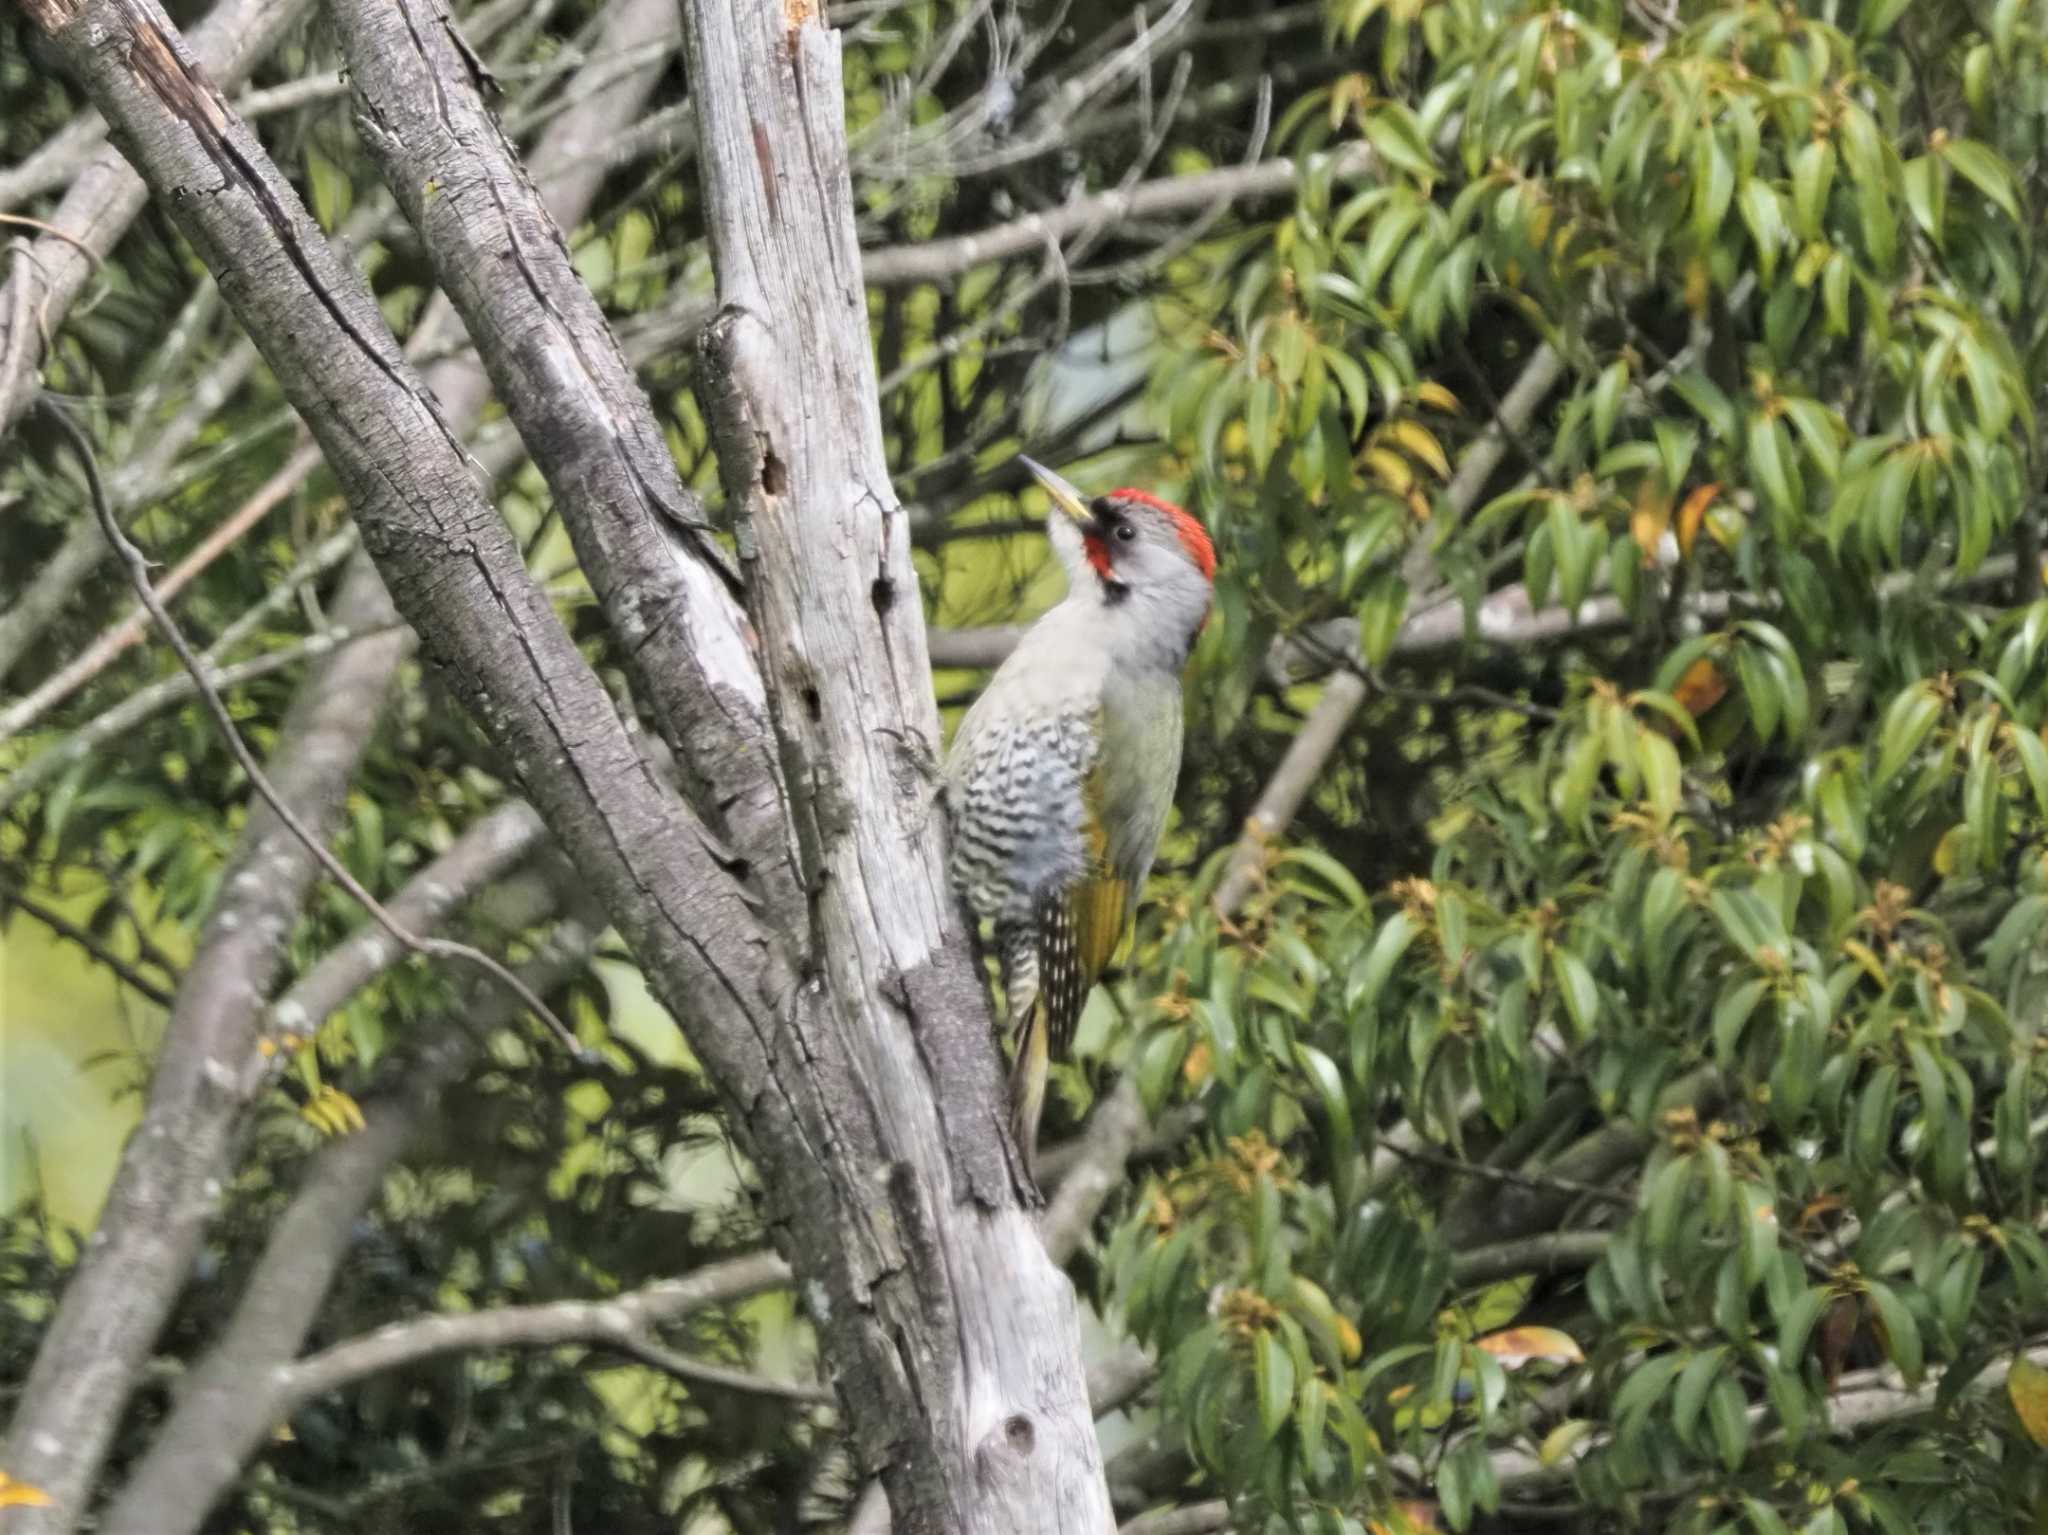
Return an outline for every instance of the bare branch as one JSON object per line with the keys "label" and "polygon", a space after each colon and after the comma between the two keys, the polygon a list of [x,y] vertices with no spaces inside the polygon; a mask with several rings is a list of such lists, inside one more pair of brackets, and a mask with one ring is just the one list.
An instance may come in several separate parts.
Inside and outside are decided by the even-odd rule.
{"label": "bare branch", "polygon": [[643,1333],[627,1333],[599,1340],[689,1384],[710,1386],[714,1389],[814,1406],[833,1406],[837,1400],[830,1388],[807,1383],[777,1380],[741,1369],[695,1360]]}
{"label": "bare branch", "polygon": [[[155,585],[155,596],[166,604],[297,489],[322,460],[317,448],[302,446],[243,505],[228,516]],[[104,631],[86,649],[31,692],[0,712],[0,743],[33,725],[45,714],[88,683],[146,634],[150,615],[140,606]]]}
{"label": "bare branch", "polygon": [[[1217,203],[1235,203],[1285,194],[1294,188],[1300,168],[1288,158],[1187,176],[1174,176],[1075,200],[1047,212],[1028,215],[1003,225],[967,236],[867,251],[861,264],[868,283],[891,287],[949,281],[989,262],[1037,252],[1075,235],[1119,221],[1205,211]],[[1330,173],[1343,180],[1370,174],[1375,161],[1370,149],[1359,144],[1338,152]]]}
{"label": "bare branch", "polygon": [[[834,1252],[796,1254],[825,1301],[812,1312],[850,1414],[861,1472],[879,1475],[905,1528],[1029,1535],[1051,1528],[1105,1535],[1113,1528],[1081,1363],[1073,1290],[1039,1244],[1007,1135],[985,981],[971,963],[925,775],[939,735],[906,522],[888,481],[846,158],[840,42],[811,6],[735,7],[718,0],[685,0],[686,37],[721,312],[706,336],[705,396],[767,676],[778,690],[777,734],[811,902],[790,917],[833,1005],[795,1021],[804,1077],[833,1104],[831,1143],[792,1158],[787,1127],[768,1127],[772,1180],[804,1228],[835,1231]],[[890,1168],[885,1222],[876,1220],[874,1168]]]}
{"label": "bare branch", "polygon": [[[398,1091],[368,1101],[362,1129],[324,1144],[256,1262],[233,1312],[208,1351],[181,1380],[169,1415],[100,1519],[99,1535],[190,1535],[276,1423],[289,1415],[279,1368],[299,1347],[351,1245],[357,1219],[375,1196],[387,1172],[423,1124],[430,1123],[443,1090],[462,1075],[486,1030],[506,1026],[518,1013],[512,998],[478,982],[473,1009],[423,1021]],[[556,922],[522,973],[536,989],[552,990],[583,968],[597,940],[596,920],[586,913]],[[554,890],[542,885],[535,922],[559,904]]]}
{"label": "bare branch", "polygon": [[1232,913],[1260,879],[1270,849],[1291,823],[1369,692],[1365,677],[1353,670],[1332,672],[1310,714],[1297,731],[1248,816],[1224,877],[1218,882],[1213,900],[1217,911]]}
{"label": "bare branch", "polygon": [[619,1343],[645,1337],[657,1326],[680,1321],[695,1312],[790,1283],[790,1269],[778,1255],[762,1252],[713,1264],[695,1272],[601,1301],[570,1301],[452,1314],[395,1323],[322,1351],[276,1372],[279,1404],[287,1413],[314,1397],[374,1374],[449,1352],[587,1342]]}
{"label": "bare branch", "polygon": [[1080,1247],[1108,1195],[1123,1186],[1126,1161],[1149,1126],[1133,1075],[1127,1074],[1091,1116],[1078,1152],[1041,1221],[1041,1236],[1051,1260],[1063,1264]]}
{"label": "bare branch", "polygon": [[[767,706],[723,553],[695,496],[683,486],[661,431],[593,296],[575,272],[562,238],[472,84],[451,32],[425,8],[340,2],[330,8],[347,55],[366,142],[417,230],[525,444],[550,483],[584,570],[636,672],[636,691],[650,702],[697,805],[714,808],[707,821],[759,879],[787,894],[795,890],[788,836],[773,783],[774,748]],[[648,1],[640,6],[653,33],[674,27],[673,8]]]}
{"label": "bare branch", "polygon": [[1482,1285],[1519,1275],[1579,1272],[1595,1265],[1608,1249],[1611,1233],[1600,1231],[1557,1231],[1537,1234],[1454,1253],[1451,1271],[1457,1284]]}
{"label": "bare branch", "polygon": [[1231,1530],[1229,1506],[1221,1499],[1198,1504],[1159,1510],[1138,1516],[1120,1527],[1119,1535],[1214,1535]]}
{"label": "bare branch", "polygon": [[[29,259],[13,259],[0,300],[0,314],[36,313],[36,331],[14,319],[0,348],[0,438],[6,435],[33,397],[42,346],[40,326],[54,329],[83,290],[98,260],[108,255],[148,198],[144,183],[116,149],[101,147],[81,171],[51,219],[69,238],[44,237],[33,245]],[[222,0],[191,32],[194,61],[222,88],[235,88],[307,6],[308,0]]]}

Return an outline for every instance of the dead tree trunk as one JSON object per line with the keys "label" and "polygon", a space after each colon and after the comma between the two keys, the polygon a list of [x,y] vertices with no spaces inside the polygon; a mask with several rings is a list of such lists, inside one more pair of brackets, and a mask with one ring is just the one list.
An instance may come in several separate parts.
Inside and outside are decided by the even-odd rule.
{"label": "dead tree trunk", "polygon": [[[782,750],[788,796],[814,897],[804,942],[833,1001],[827,1056],[845,1060],[868,1100],[859,1130],[831,1171],[836,1209],[817,1209],[815,1221],[874,1231],[853,1291],[868,1296],[868,1314],[825,1324],[836,1356],[880,1363],[854,1427],[869,1470],[882,1472],[901,1531],[1106,1531],[1113,1526],[1080,1365],[1076,1310],[1068,1281],[1048,1260],[1016,1190],[987,1039],[987,1004],[947,885],[932,772],[939,733],[907,522],[887,473],[844,133],[840,41],[806,0],[783,6],[684,0],[685,39],[722,312],[707,334],[712,419]],[[872,1219],[884,1169],[891,1218]]]}

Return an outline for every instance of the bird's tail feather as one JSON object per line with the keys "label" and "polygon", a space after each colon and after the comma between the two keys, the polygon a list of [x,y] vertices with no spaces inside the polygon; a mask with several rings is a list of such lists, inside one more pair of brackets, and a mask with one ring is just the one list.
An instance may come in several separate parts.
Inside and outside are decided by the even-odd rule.
{"label": "bird's tail feather", "polygon": [[1040,988],[1037,934],[1030,925],[1018,924],[1002,927],[998,933],[998,949],[1013,1056],[1010,1080],[1012,1133],[1022,1155],[1027,1173],[1035,1180],[1035,1156],[1037,1129],[1045,1098],[1049,1061],[1049,1031]]}
{"label": "bird's tail feather", "polygon": [[1048,1032],[1043,1005],[1034,1005],[1028,1017],[1024,1033],[1019,1037],[1011,1072],[1011,1098],[1012,1134],[1023,1158],[1026,1174],[1036,1183],[1036,1140],[1046,1094],[1049,1067]]}

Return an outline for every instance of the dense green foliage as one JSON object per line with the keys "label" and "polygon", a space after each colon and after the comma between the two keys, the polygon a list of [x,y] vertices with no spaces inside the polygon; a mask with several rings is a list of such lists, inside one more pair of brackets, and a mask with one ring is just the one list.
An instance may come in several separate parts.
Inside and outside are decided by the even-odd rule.
{"label": "dense green foliage", "polygon": [[[1360,3],[1332,17],[1360,70],[1303,96],[1279,127],[1295,151],[1361,136],[1378,158],[1366,188],[1308,178],[1297,209],[1221,249],[1163,305],[1186,342],[1160,396],[1203,503],[1225,509],[1238,602],[1211,663],[1256,676],[1270,631],[1350,612],[1366,664],[1393,667],[1361,727],[1406,760],[1318,791],[1327,813],[1385,837],[1375,857],[1283,856],[1246,917],[1177,932],[1159,958],[1171,995],[1131,1058],[1155,1101],[1195,1091],[1209,1107],[1210,1159],[1157,1180],[1113,1243],[1114,1293],[1168,1361],[1162,1389],[1201,1466],[1258,1510],[1338,1530],[1405,1455],[1455,1527],[1574,1491],[1584,1528],[1933,1531],[2030,1526],[2044,1499],[2041,1453],[2004,1402],[1957,1389],[2038,1333],[2048,1295],[2037,1170],[2048,679],[2037,526],[2043,311],[2041,146],[2043,37],[2022,7],[1744,7],[1673,14]],[[1579,635],[1484,661],[1400,665],[1399,626],[1441,584],[1469,601],[1519,579],[1532,607],[1610,596]],[[1563,359],[1563,381],[1477,506],[1450,504],[1443,391],[1484,422],[1539,343]],[[1461,1285],[1481,1244],[1558,1227],[1610,1233],[1586,1273]],[[1940,1397],[1891,1404],[1849,1442],[1826,1431],[1844,1367],[1884,1363]],[[1496,1344],[1558,1357],[1509,1374],[1486,1340],[1512,1318],[1574,1339]],[[1557,1261],[1527,1242],[1531,1277]]]}
{"label": "dense green foliage", "polygon": [[[2042,591],[2039,412],[2048,400],[2048,22],[2014,0],[1542,9],[1494,0],[1219,4],[1151,9],[1162,40],[1138,68],[1115,67],[1128,18],[1080,17],[1028,49],[1042,20],[937,3],[849,5],[846,83],[866,244],[969,233],[1135,176],[1203,171],[1256,148],[1297,158],[1296,193],[1168,228],[1110,222],[1069,243],[873,297],[885,426],[936,624],[1005,620],[1048,595],[1012,456],[1021,446],[1093,488],[1132,481],[1182,493],[1218,533],[1219,606],[1197,652],[1180,811],[1132,955],[1057,1077],[1048,1135],[1069,1134],[1120,1073],[1181,1136],[1144,1150],[1073,1272],[1108,1326],[1154,1349],[1162,1367],[1110,1467],[1122,1511],[1224,1497],[1234,1530],[1980,1531],[2048,1519],[2048,1409],[1994,1371],[2048,1337],[2048,1249],[2034,1133],[2048,1104],[2048,603]],[[854,1499],[829,1411],[684,1384],[574,1348],[438,1361],[321,1400],[258,1459],[212,1529],[553,1528],[558,1505],[596,1529],[837,1527]],[[595,1077],[520,1034],[497,1037],[371,1209],[314,1346],[417,1312],[610,1293],[761,1241],[713,1107],[617,957],[563,1004],[611,1065]],[[248,788],[191,704],[157,714],[5,803],[0,903],[29,892],[163,983],[214,891]],[[450,977],[397,969],[325,1024],[271,1097],[164,1358],[193,1358],[323,1138],[302,1112],[325,1087],[371,1102],[458,1005]],[[94,400],[112,464],[136,452],[234,341],[168,226],[143,223],[58,338],[52,382]],[[477,737],[411,676],[351,797],[344,858],[387,894],[505,791]],[[708,288],[693,167],[664,141],[617,170],[574,247],[627,337],[691,312]],[[287,460],[282,398],[259,368],[210,420],[135,526],[169,561]],[[1366,699],[1241,905],[1212,909],[1239,830],[1336,660],[1367,676]],[[180,610],[211,640],[341,522],[321,473],[206,572]],[[0,602],[19,599],[79,513],[76,484],[33,432],[0,468]],[[336,101],[266,127],[330,228],[381,199]],[[8,1229],[0,1391],[24,1374],[69,1241],[33,1203]],[[697,1315],[676,1346],[785,1376],[806,1351],[788,1297]],[[499,501],[597,659],[612,662],[537,474],[506,475]],[[152,648],[111,664],[0,753],[16,772],[173,666]],[[589,15],[570,7],[498,42],[513,113],[537,121]],[[665,345],[644,373],[694,483],[717,489],[684,346]],[[424,308],[430,274],[407,234],[370,223],[363,262],[400,333]],[[119,588],[103,572],[4,681],[24,695],[97,633]],[[272,606],[234,657],[286,650],[322,622],[314,599]],[[293,940],[303,968],[361,921],[338,893],[316,901]],[[235,690],[251,738],[275,736],[295,670]],[[1467,613],[1464,639],[1408,644],[1405,624],[1449,601]],[[317,30],[280,52],[260,84],[331,64]],[[64,120],[42,100],[0,137],[12,157]],[[11,18],[0,18],[0,81],[23,76]],[[473,929],[501,949],[535,935],[484,915]],[[1530,411],[1514,392],[1531,367],[1557,371]],[[138,1449],[163,1406],[146,1396],[130,1425]],[[1461,484],[1491,433],[1505,451]]]}

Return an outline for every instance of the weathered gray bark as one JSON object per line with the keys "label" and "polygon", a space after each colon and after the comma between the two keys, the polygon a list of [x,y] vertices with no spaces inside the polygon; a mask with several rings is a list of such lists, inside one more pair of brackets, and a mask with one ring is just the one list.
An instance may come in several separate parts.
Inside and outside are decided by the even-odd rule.
{"label": "weathered gray bark", "polygon": [[[13,1531],[54,1532],[69,1529],[89,1493],[130,1391],[168,1310],[182,1288],[221,1187],[221,1172],[264,1013],[264,998],[317,867],[308,852],[266,806],[256,806],[222,878],[222,892],[177,992],[141,1121],[125,1150],[99,1223],[68,1286],[14,1411],[6,1461],[9,1473],[49,1493],[53,1506],[12,1510]],[[287,719],[268,772],[283,797],[323,840],[334,831],[343,798],[406,636],[396,631],[357,642],[320,663]],[[331,611],[349,627],[383,624],[389,610],[373,577],[346,584]]]}
{"label": "weathered gray bark", "polygon": [[[36,1476],[56,1506],[14,1514],[18,1526],[51,1535],[73,1526],[148,1349],[182,1282],[224,1168],[235,1122],[250,1090],[266,1076],[253,1049],[277,947],[290,930],[314,872],[309,858],[260,807],[247,828],[232,874],[272,856],[288,881],[227,879],[207,931],[230,945],[211,968],[204,947],[168,1024],[143,1127],[129,1149],[79,1275],[66,1293],[11,1426],[8,1468],[24,1478],[53,1455],[61,1458],[64,1478]],[[322,830],[332,825],[399,667],[413,649],[411,634],[394,629],[335,654],[308,673],[285,725],[270,770],[303,818]],[[589,135],[633,116],[659,71],[648,67],[617,81],[604,98],[562,116],[545,139]],[[359,557],[351,563],[333,613],[347,628],[388,628],[396,617],[374,563]],[[431,369],[427,382],[459,427],[475,420],[488,398],[488,383],[473,357],[455,357]],[[674,23],[661,0],[618,0],[605,25],[636,38]],[[276,1364],[289,1357],[299,1337],[275,1325],[267,1333]],[[567,218],[581,218],[583,205],[568,199],[589,184],[571,181],[558,206]],[[190,1091],[191,1060],[204,1059],[212,1093]],[[195,399],[178,419],[203,421],[211,405]],[[148,1157],[146,1142],[174,1146],[176,1156]],[[138,485],[115,476],[110,491],[138,495]],[[160,1210],[179,1211],[177,1220],[159,1225]],[[110,1306],[120,1313],[114,1326],[99,1314]],[[96,559],[103,549],[96,531],[88,547]]]}
{"label": "weathered gray bark", "polygon": [[701,541],[710,533],[698,500],[683,486],[658,423],[597,304],[577,276],[556,224],[469,79],[469,65],[444,8],[335,1],[328,6],[346,53],[358,125],[409,220],[420,231],[441,282],[536,465],[547,479],[582,566],[636,672],[636,681],[686,774],[693,801],[709,827],[785,905],[793,892],[793,850],[776,783],[767,706],[741,611],[719,575],[716,551],[679,560],[669,545],[690,528]]}
{"label": "weathered gray bark", "polygon": [[[364,1129],[328,1144],[273,1232],[228,1325],[202,1360],[178,1384],[175,1409],[98,1523],[99,1535],[185,1535],[196,1528],[247,1459],[279,1423],[286,1400],[279,1366],[297,1350],[350,1243],[357,1219],[378,1190],[392,1163],[432,1113],[442,1089],[458,1078],[474,1053],[477,1034],[515,1022],[520,1005],[500,988],[478,987],[467,1016],[431,1021],[400,1090],[366,1106]],[[559,923],[540,953],[523,968],[523,978],[538,990],[551,990],[583,966],[599,934],[588,916]]]}
{"label": "weathered gray bark", "polygon": [[[985,999],[948,887],[929,771],[938,733],[908,528],[884,463],[867,308],[846,157],[839,40],[813,7],[684,0],[685,32],[721,311],[706,337],[711,415],[743,560],[813,905],[808,942],[837,1006],[819,1047],[850,1064],[874,1119],[826,1153],[837,1204],[794,1211],[809,1226],[850,1236],[851,1290],[866,1314],[818,1316],[868,1469],[881,1471],[899,1529],[911,1532],[1107,1532],[1113,1525],[1082,1371],[1076,1302],[989,1150],[1009,1147],[990,1086]],[[873,1180],[886,1167],[893,1221],[877,1220]]]}

